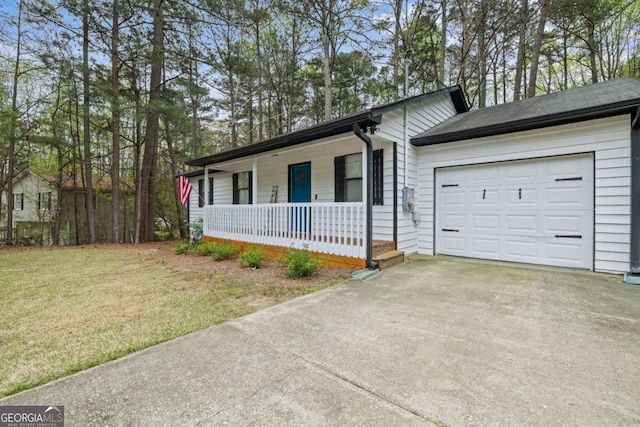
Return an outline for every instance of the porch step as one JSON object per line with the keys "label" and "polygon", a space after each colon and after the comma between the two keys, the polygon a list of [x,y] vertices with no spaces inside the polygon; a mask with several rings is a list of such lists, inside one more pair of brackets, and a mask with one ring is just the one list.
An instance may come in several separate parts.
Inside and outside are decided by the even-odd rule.
{"label": "porch step", "polygon": [[390,241],[374,240],[372,247],[372,253],[373,257],[378,256],[390,251],[394,251],[396,249],[396,245],[394,241]]}
{"label": "porch step", "polygon": [[380,270],[388,268],[404,262],[404,251],[392,250],[373,257],[373,260],[377,262]]}

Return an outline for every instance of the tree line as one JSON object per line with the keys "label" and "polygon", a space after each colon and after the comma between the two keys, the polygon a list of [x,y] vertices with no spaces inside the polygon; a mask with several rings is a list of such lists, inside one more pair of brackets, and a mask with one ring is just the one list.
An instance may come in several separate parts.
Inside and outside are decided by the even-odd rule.
{"label": "tree line", "polygon": [[[479,108],[627,75],[640,76],[640,3],[632,0],[230,0],[116,0],[97,2],[86,0],[16,0],[0,8],[0,187],[11,195],[13,177],[26,167],[57,173],[59,190],[63,173],[75,175],[87,190],[86,212],[89,241],[96,241],[93,182],[98,175],[111,177],[112,225],[111,242],[124,241],[118,219],[122,188],[135,194],[135,242],[153,241],[159,218],[170,234],[184,233],[184,208],[176,201],[175,174],[185,160],[256,142],[400,98],[459,84],[473,107]],[[7,242],[11,243],[12,196],[0,208],[7,230]]]}

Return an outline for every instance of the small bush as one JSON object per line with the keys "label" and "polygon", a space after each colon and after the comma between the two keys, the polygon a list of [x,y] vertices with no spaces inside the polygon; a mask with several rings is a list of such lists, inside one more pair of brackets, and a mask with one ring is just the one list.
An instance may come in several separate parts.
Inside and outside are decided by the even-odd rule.
{"label": "small bush", "polygon": [[187,253],[191,248],[191,244],[187,243],[179,243],[175,245],[173,249],[174,253],[178,255]]}
{"label": "small bush", "polygon": [[211,255],[215,261],[227,260],[233,257],[237,253],[237,249],[231,244],[226,243],[224,244],[219,244],[214,247]]}
{"label": "small bush", "polygon": [[247,250],[239,255],[239,259],[238,261],[241,266],[247,268],[260,268],[263,264],[266,253],[263,249],[256,247],[252,247]]}
{"label": "small bush", "polygon": [[203,256],[208,256],[213,254],[217,246],[219,246],[218,244],[214,243],[202,243],[193,247],[193,251],[198,255]]}
{"label": "small bush", "polygon": [[322,264],[323,260],[320,258],[312,257],[309,251],[291,250],[285,254],[282,262],[284,267],[283,270],[284,274],[291,277],[295,276],[299,277],[308,276],[313,274],[322,268]]}
{"label": "small bush", "polygon": [[189,232],[190,238],[190,242],[191,246],[195,247],[203,243],[203,218],[199,218],[191,223],[187,224]]}

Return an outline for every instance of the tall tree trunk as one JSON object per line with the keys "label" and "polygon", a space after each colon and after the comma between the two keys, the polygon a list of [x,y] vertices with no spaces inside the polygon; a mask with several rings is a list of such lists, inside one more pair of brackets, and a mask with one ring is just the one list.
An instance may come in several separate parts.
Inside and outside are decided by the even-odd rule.
{"label": "tall tree trunk", "polygon": [[544,29],[549,10],[550,0],[543,0],[541,5],[540,14],[536,36],[533,47],[532,52],[531,66],[529,80],[527,97],[534,97],[536,93],[536,88],[538,67],[541,48],[544,35]]}
{"label": "tall tree trunk", "polygon": [[447,0],[441,0],[440,4],[442,12],[440,42],[440,47],[439,70],[438,76],[437,87],[440,89],[445,87],[445,71],[446,59],[447,37],[448,14],[447,5]]}
{"label": "tall tree trunk", "polygon": [[[403,47],[403,53],[400,52],[400,41],[402,29],[400,19],[401,21],[402,4],[403,0],[394,0],[394,11],[395,25],[393,37],[394,46],[393,54],[394,58],[393,63],[393,74],[394,96],[394,100],[399,99],[400,75],[401,59],[406,62],[407,58],[407,40],[405,40],[405,44]],[[405,92],[403,96],[407,96]]]}
{"label": "tall tree trunk", "polygon": [[332,100],[332,72],[330,39],[326,28],[323,28],[322,38],[323,52],[323,65],[324,87],[324,120],[328,122],[331,118]]}
{"label": "tall tree trunk", "polygon": [[591,76],[591,80],[593,84],[598,82],[597,53],[597,49],[595,39],[595,25],[593,21],[589,20],[587,25],[588,35],[588,44],[590,60]]}
{"label": "tall tree trunk", "polygon": [[479,5],[480,9],[477,13],[479,18],[476,27],[477,28],[478,40],[477,54],[478,60],[478,108],[486,108],[487,88],[487,59],[486,32],[486,20],[487,14],[485,1],[481,1]]}
{"label": "tall tree trunk", "polygon": [[568,90],[568,34],[565,28],[562,32],[563,46],[563,90]]}
{"label": "tall tree trunk", "polygon": [[120,181],[119,177],[120,169],[120,113],[119,90],[119,61],[118,57],[119,41],[119,0],[113,0],[111,60],[112,96],[112,166],[111,170],[112,186],[112,226],[111,235],[113,243],[120,243],[120,226],[119,222],[120,212]]}
{"label": "tall tree trunk", "polygon": [[146,128],[145,142],[140,181],[140,190],[138,194],[139,201],[137,218],[136,243],[154,241],[154,232],[156,197],[157,160],[159,133],[159,119],[162,97],[161,81],[164,58],[164,27],[163,0],[154,0],[153,5],[153,31],[149,103]]}
{"label": "tall tree trunk", "polygon": [[13,243],[13,211],[14,207],[13,188],[15,161],[16,132],[18,111],[17,104],[17,96],[21,49],[21,36],[22,30],[21,26],[23,5],[23,1],[20,0],[18,7],[16,58],[13,78],[12,91],[11,124],[9,139],[8,156],[7,187],[7,226],[6,243],[9,245]]}
{"label": "tall tree trunk", "polygon": [[513,98],[515,102],[521,98],[521,90],[523,79],[523,71],[525,63],[525,59],[526,39],[529,16],[528,5],[528,0],[522,0],[521,17],[518,38],[518,47],[516,63],[516,69],[514,85],[514,94]]}
{"label": "tall tree trunk", "polygon": [[89,9],[88,0],[83,0],[83,138],[85,171],[86,204],[87,222],[90,243],[96,243],[96,230],[95,221],[94,198],[92,178],[91,145],[90,147],[90,102],[89,63],[88,59],[89,53]]}

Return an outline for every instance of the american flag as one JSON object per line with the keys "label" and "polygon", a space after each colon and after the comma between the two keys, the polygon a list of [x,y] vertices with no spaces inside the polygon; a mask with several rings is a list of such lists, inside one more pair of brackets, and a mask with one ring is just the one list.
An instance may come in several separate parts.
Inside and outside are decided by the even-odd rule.
{"label": "american flag", "polygon": [[192,186],[188,179],[187,179],[181,172],[178,177],[178,199],[183,205],[187,205],[192,190]]}

